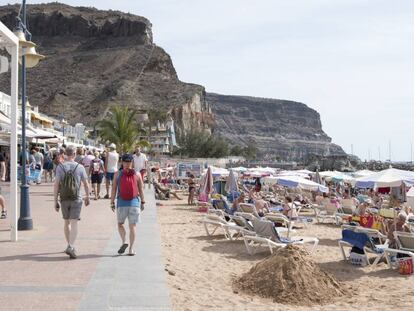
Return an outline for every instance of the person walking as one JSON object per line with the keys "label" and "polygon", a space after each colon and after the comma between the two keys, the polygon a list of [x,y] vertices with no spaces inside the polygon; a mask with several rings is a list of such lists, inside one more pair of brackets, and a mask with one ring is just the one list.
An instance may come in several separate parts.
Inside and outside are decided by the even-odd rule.
{"label": "person walking", "polygon": [[76,162],[80,164],[82,164],[84,157],[85,159],[84,153],[84,149],[82,147],[78,147],[76,151],[75,163]]}
{"label": "person walking", "polygon": [[48,175],[51,183],[53,180],[53,160],[51,154],[53,152],[49,151],[45,154],[44,159],[43,169],[45,182],[47,183],[48,179]]}
{"label": "person walking", "polygon": [[135,154],[133,156],[133,167],[136,173],[140,173],[142,181],[144,181],[144,177],[147,169],[147,158],[145,154],[141,152],[141,150],[140,146],[137,146],[135,150]]}
{"label": "person walking", "polygon": [[[129,230],[129,251],[127,255],[134,256],[135,252],[133,247],[136,235],[136,225],[139,221],[141,212],[144,208],[145,201],[144,196],[142,179],[140,174],[137,174],[133,168],[133,157],[129,154],[124,154],[122,157],[122,167],[124,168],[115,174],[112,187],[111,202],[111,208],[113,212],[117,212],[118,229],[122,242],[122,244],[117,254],[123,254],[128,247],[126,240],[126,231],[124,225],[126,219],[128,218]],[[118,200],[115,208],[115,198]]]}
{"label": "person walking", "polygon": [[109,199],[109,195],[110,187],[113,182],[115,173],[118,172],[119,156],[119,155],[116,151],[116,145],[113,143],[109,145],[109,151],[106,156],[105,166],[106,178],[106,192],[105,199]]}
{"label": "person walking", "polygon": [[91,161],[90,165],[89,174],[91,176],[91,180],[93,191],[95,196],[95,200],[101,199],[100,198],[100,193],[101,185],[103,178],[105,170],[103,161],[99,158],[99,152],[96,151],[94,155],[96,157]]}
{"label": "person walking", "polygon": [[40,151],[40,149],[39,147],[35,147],[34,150],[34,155],[33,153],[35,160],[35,167],[36,171],[39,171],[39,174],[36,181],[34,181],[38,184],[41,184],[42,174],[43,172],[44,156]]}
{"label": "person walking", "polygon": [[84,200],[85,206],[88,206],[90,202],[89,197],[89,187],[88,178],[84,167],[74,161],[75,157],[75,149],[69,145],[65,150],[66,156],[66,161],[57,166],[54,187],[54,200],[56,213],[61,210],[64,221],[64,233],[67,244],[68,244],[65,253],[72,259],[76,259],[77,255],[74,246],[78,231],[78,222],[80,219],[82,204],[81,184],[84,185],[85,196]]}
{"label": "person walking", "polygon": [[90,165],[92,160],[95,158],[92,151],[90,150],[88,150],[87,153],[87,155],[83,158],[81,163],[87,171],[88,170],[89,170]]}

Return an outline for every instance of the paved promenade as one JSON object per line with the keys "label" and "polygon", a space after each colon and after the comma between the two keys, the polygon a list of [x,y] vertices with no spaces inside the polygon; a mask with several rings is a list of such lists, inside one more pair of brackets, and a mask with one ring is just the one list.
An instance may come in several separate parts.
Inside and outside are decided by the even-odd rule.
{"label": "paved promenade", "polygon": [[[79,259],[71,260],[63,252],[66,246],[63,234],[63,222],[60,214],[53,209],[52,184],[31,186],[31,209],[35,229],[31,231],[19,231],[19,241],[15,243],[10,242],[9,220],[0,220],[0,310],[170,310],[168,289],[165,283],[165,271],[161,256],[160,239],[154,196],[151,190],[146,190],[146,208],[142,215],[142,223],[138,225],[136,246],[135,244],[136,256],[118,256],[117,251],[121,243],[116,231],[116,218],[109,206],[109,200],[91,201],[91,205],[83,208],[76,247]],[[6,188],[2,187],[5,193]]]}

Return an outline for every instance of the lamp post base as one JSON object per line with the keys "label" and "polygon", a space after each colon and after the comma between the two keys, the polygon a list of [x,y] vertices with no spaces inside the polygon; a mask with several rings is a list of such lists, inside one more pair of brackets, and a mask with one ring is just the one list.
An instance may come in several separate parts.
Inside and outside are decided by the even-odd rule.
{"label": "lamp post base", "polygon": [[19,231],[28,230],[32,230],[33,228],[33,221],[30,215],[30,210],[29,191],[29,187],[26,183],[26,185],[21,185],[21,193],[20,212],[20,216],[18,220],[18,229]]}
{"label": "lamp post base", "polygon": [[32,218],[28,217],[26,218],[19,218],[18,221],[18,230],[21,231],[29,230],[33,230],[33,222]]}

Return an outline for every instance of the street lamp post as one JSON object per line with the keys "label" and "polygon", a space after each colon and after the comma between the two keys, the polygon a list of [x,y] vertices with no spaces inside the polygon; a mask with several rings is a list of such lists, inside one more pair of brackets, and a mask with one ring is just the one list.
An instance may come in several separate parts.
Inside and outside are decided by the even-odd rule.
{"label": "street lamp post", "polygon": [[[26,102],[27,98],[26,93],[26,67],[30,68],[36,66],[39,61],[44,58],[44,56],[37,54],[35,50],[35,44],[30,41],[31,35],[26,26],[26,0],[22,0],[21,15],[17,17],[17,28],[15,32],[19,39],[19,44],[21,47],[21,67],[22,83],[21,87],[22,109],[22,153],[21,187],[20,216],[18,220],[18,230],[33,230],[33,222],[30,211],[29,191],[29,187],[27,183],[26,168],[27,157],[26,134]],[[25,40],[28,35],[29,41]]]}
{"label": "street lamp post", "polygon": [[62,118],[61,123],[62,131],[63,141],[63,145],[65,145],[65,127],[68,123],[67,122],[64,118]]}

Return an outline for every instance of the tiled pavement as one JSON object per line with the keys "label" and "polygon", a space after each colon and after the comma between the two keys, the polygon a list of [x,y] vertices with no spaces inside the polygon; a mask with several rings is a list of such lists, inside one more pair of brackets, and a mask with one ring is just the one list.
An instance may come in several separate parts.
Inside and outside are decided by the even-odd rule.
{"label": "tiled pavement", "polygon": [[170,310],[170,303],[168,289],[165,283],[165,273],[161,255],[161,245],[156,213],[155,199],[152,190],[145,190],[147,204],[137,231],[136,256],[117,256],[116,252],[121,243],[116,231],[116,219],[109,207],[109,200],[92,201],[91,205],[83,210],[79,230],[79,236],[76,244],[79,256],[77,260],[70,260],[61,252],[65,247],[62,227],[63,223],[60,215],[53,210],[52,184],[31,187],[31,207],[35,230],[19,233],[19,243],[9,243],[8,221],[0,220],[0,310]]}

